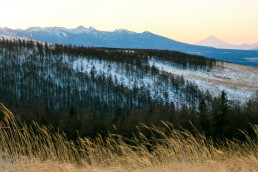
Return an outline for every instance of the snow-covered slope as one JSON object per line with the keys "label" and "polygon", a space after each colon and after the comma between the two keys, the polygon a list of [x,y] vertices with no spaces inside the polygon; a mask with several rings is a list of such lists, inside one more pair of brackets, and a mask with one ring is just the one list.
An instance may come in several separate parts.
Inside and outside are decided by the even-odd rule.
{"label": "snow-covered slope", "polygon": [[69,63],[71,68],[75,70],[77,72],[82,72],[88,74],[93,70],[95,70],[95,75],[98,76],[104,75],[108,78],[112,78],[113,82],[117,82],[121,85],[122,85],[128,89],[132,89],[136,88],[146,90],[148,90],[148,92],[152,98],[163,102],[167,101],[172,102],[179,104],[184,101],[184,97],[178,95],[175,91],[172,86],[168,87],[166,84],[161,81],[159,81],[159,77],[154,77],[150,75],[147,74],[143,75],[139,75],[137,71],[126,71],[126,67],[124,65],[120,65],[114,62],[103,61],[84,58],[79,58],[74,61],[70,61]]}
{"label": "snow-covered slope", "polygon": [[[223,63],[223,67],[221,66],[215,68],[210,71],[197,71],[188,69],[184,69],[180,68],[175,65],[170,65],[164,61],[162,62],[154,58],[150,58],[149,63],[150,66],[154,66],[162,72],[166,72],[171,75],[183,76],[187,80],[195,84],[204,92],[208,90],[213,96],[218,96],[224,89],[228,94],[229,100],[238,100],[243,103],[254,97],[254,96],[258,90],[258,69],[234,64],[227,63]],[[90,73],[93,67],[97,75],[103,75],[112,78],[114,82],[116,80],[120,84],[132,90],[135,86],[140,89],[143,88],[147,89],[153,98],[154,99],[159,99],[165,102],[165,95],[168,94],[168,101],[178,104],[181,102],[185,101],[184,98],[179,96],[175,91],[172,86],[168,87],[165,83],[158,81],[160,79],[147,74],[145,75],[138,75],[134,72],[130,72],[130,75],[126,70],[125,66],[114,63],[101,60],[102,61],[83,58],[79,58],[74,61],[68,60],[66,62],[72,69],[79,72]],[[137,75],[137,79],[134,77]]]}
{"label": "snow-covered slope", "polygon": [[230,99],[235,100],[239,100],[244,102],[251,98],[255,95],[258,90],[258,69],[229,63],[224,63],[222,67],[217,67],[208,72],[202,71],[183,70],[174,66],[154,60],[150,60],[150,64],[156,66],[159,70],[168,72],[173,75],[182,75],[186,79],[198,85],[200,89],[204,91],[207,90],[214,96],[218,96],[223,89],[228,93]]}
{"label": "snow-covered slope", "polygon": [[117,107],[144,109],[145,106],[153,107],[157,105],[171,105],[176,108],[187,106],[198,106],[202,99],[218,96],[222,90],[226,91],[230,100],[238,100],[243,103],[251,99],[258,89],[258,69],[254,68],[226,63],[222,65],[218,61],[205,58],[201,56],[194,56],[182,53],[170,51],[144,50],[113,49],[101,48],[90,48],[69,46],[65,46],[54,44],[46,44],[29,41],[20,42],[18,41],[0,41],[0,69],[2,73],[0,77],[0,89],[3,101],[21,104],[28,106],[34,103],[40,105],[60,109],[66,107],[86,107],[90,110],[92,103],[97,105],[94,109],[106,109],[105,105],[112,105],[112,114]]}
{"label": "snow-covered slope", "polygon": [[[166,72],[172,75],[182,76],[189,81],[197,85],[204,92],[208,90],[213,96],[217,96],[224,90],[227,92],[230,100],[239,100],[243,103],[250,99],[255,95],[258,90],[258,69],[229,63],[223,63],[223,66],[219,66],[214,68],[210,71],[205,71],[185,69],[180,68],[175,65],[171,65],[163,61],[160,61],[154,58],[150,58],[149,63],[150,66],[154,66],[162,72]],[[90,60],[88,59],[82,58],[71,62],[73,69],[82,72],[90,73],[94,65],[97,74],[103,74],[106,76],[110,76],[114,79],[118,80],[119,83],[131,89],[135,86],[139,88],[143,87],[148,89],[150,93],[153,98],[162,98],[164,101],[164,97],[163,93],[167,92],[169,96],[169,100],[178,103],[184,100],[180,99],[173,90],[173,87],[164,89],[165,85],[154,80],[157,79],[147,75],[143,75],[136,80],[133,76],[126,74],[124,67],[117,64],[103,61]],[[158,87],[158,90],[153,89]]]}

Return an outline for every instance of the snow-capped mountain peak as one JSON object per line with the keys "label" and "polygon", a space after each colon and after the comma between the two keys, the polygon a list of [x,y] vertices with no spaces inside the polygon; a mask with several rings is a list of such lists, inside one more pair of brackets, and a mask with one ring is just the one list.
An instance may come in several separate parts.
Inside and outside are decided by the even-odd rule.
{"label": "snow-capped mountain peak", "polygon": [[71,29],[69,29],[69,32],[74,34],[89,33],[96,32],[97,31],[94,27],[90,26],[91,27],[87,28],[83,26],[78,26],[78,27]]}
{"label": "snow-capped mountain peak", "polygon": [[220,48],[227,48],[232,49],[230,48],[234,47],[234,45],[223,41],[214,36],[209,36],[209,37],[197,43],[197,45],[207,46],[211,47]]}
{"label": "snow-capped mountain peak", "polygon": [[258,46],[258,43],[252,44],[240,44],[242,45],[233,44],[223,41],[214,36],[210,36],[205,39],[201,41],[196,43],[196,45],[207,46],[216,48],[231,49],[235,49],[250,50],[254,49],[256,49],[254,48]]}
{"label": "snow-capped mountain peak", "polygon": [[25,30],[30,31],[38,31],[43,29],[40,27],[31,27]]}
{"label": "snow-capped mountain peak", "polygon": [[224,42],[222,41],[216,37],[214,36],[210,36],[205,39],[205,40],[213,42],[211,41],[217,41]]}
{"label": "snow-capped mountain peak", "polygon": [[135,32],[127,30],[128,29],[121,28],[123,29],[117,29],[113,31],[116,33],[135,33]]}
{"label": "snow-capped mountain peak", "polygon": [[76,27],[75,29],[78,30],[86,30],[88,28],[85,28],[85,27],[81,25],[81,26]]}

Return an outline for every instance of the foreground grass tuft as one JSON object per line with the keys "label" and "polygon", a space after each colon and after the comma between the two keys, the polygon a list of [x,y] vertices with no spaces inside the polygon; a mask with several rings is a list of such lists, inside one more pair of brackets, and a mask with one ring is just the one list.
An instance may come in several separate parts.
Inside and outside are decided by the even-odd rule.
{"label": "foreground grass tuft", "polygon": [[181,131],[175,130],[171,124],[163,122],[163,127],[149,126],[143,125],[140,127],[152,133],[152,137],[146,137],[139,129],[139,133],[132,139],[128,139],[116,134],[109,134],[108,138],[103,138],[99,135],[96,139],[84,138],[80,138],[75,141],[68,140],[65,134],[57,132],[51,127],[38,125],[35,121],[32,125],[27,125],[11,113],[4,105],[0,104],[0,112],[1,116],[0,129],[0,154],[1,158],[0,171],[258,171],[258,126],[254,124],[253,129],[256,134],[256,138],[251,138],[244,132],[247,142],[233,141],[226,141],[219,143],[214,143],[212,139],[207,139],[204,135],[196,131],[194,135],[187,131]]}

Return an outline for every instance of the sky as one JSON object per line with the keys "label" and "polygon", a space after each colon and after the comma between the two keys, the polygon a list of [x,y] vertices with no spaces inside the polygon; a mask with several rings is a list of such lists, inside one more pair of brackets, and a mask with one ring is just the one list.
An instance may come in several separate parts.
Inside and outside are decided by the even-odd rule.
{"label": "sky", "polygon": [[0,12],[0,27],[7,27],[15,29],[25,29],[31,27],[49,27],[56,26],[70,28],[74,28],[81,25],[87,27],[91,26],[99,30],[110,31],[123,28],[137,32],[149,31],[178,41],[190,43],[195,43],[209,36],[215,36],[225,41],[236,44],[247,43],[253,43],[258,42],[258,0],[0,0],[1,7]]}

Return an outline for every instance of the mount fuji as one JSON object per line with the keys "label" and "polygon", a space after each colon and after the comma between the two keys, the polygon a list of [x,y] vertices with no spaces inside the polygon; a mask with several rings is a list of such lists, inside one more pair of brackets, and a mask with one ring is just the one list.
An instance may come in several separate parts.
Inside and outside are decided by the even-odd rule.
{"label": "mount fuji", "polygon": [[206,46],[210,47],[226,49],[232,49],[249,50],[257,50],[258,48],[258,42],[254,44],[244,44],[238,45],[225,42],[213,36],[211,36],[201,41],[196,43],[196,45]]}

